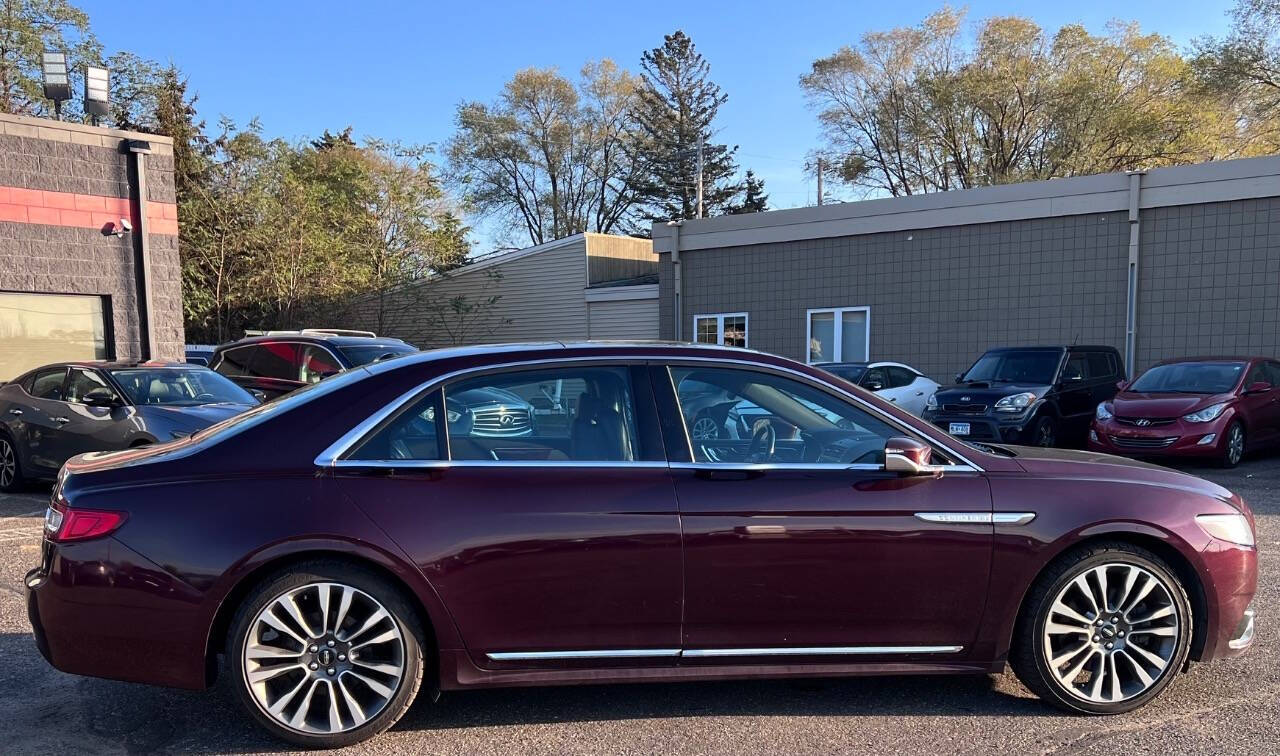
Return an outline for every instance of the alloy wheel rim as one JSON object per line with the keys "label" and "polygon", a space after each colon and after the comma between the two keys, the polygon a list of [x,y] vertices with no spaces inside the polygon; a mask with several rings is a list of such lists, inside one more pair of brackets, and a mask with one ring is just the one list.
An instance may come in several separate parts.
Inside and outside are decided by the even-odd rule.
{"label": "alloy wheel rim", "polygon": [[1233,426],[1228,440],[1228,450],[1229,458],[1232,464],[1238,463],[1242,457],[1244,444],[1243,433],[1240,427],[1238,425]]}
{"label": "alloy wheel rim", "polygon": [[16,462],[12,446],[6,441],[0,439],[0,486],[8,487],[12,484],[16,474]]}
{"label": "alloy wheel rim", "polygon": [[334,734],[356,729],[385,710],[400,687],[405,674],[405,643],[398,621],[381,603],[363,591],[340,583],[322,582],[291,589],[273,598],[252,621],[243,649],[244,683],[262,712],[287,729],[310,734]]}
{"label": "alloy wheel rim", "polygon": [[1081,572],[1060,590],[1050,608],[1043,629],[1043,659],[1059,687],[1074,698],[1093,703],[1109,704],[1124,701],[1148,691],[1168,673],[1179,643],[1181,619],[1171,591],[1162,579],[1142,567],[1124,563],[1109,563]]}
{"label": "alloy wheel rim", "polygon": [[705,440],[717,437],[717,427],[714,421],[708,417],[702,417],[695,421],[693,426],[690,430],[690,434],[694,440]]}

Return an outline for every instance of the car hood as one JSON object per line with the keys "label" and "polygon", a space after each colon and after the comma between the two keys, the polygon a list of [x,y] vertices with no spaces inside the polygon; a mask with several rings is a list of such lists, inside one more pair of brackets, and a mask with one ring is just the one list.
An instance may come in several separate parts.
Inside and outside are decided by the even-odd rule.
{"label": "car hood", "polygon": [[959,404],[994,404],[998,399],[1026,392],[1033,392],[1042,397],[1051,387],[1042,384],[1026,383],[992,383],[980,381],[975,383],[949,386],[938,389],[935,395],[939,405],[952,403]]}
{"label": "car hood", "polygon": [[1113,414],[1127,417],[1150,418],[1175,418],[1230,399],[1232,395],[1224,394],[1211,395],[1182,393],[1177,394],[1132,392],[1126,391],[1117,395],[1111,402]]}
{"label": "car hood", "polygon": [[1099,480],[1117,480],[1169,487],[1213,497],[1241,508],[1240,499],[1227,489],[1210,481],[1148,462],[1089,451],[1003,445],[1015,454],[1014,461],[1030,474],[1049,477],[1089,478]]}
{"label": "car hood", "polygon": [[234,403],[220,403],[203,405],[181,406],[143,405],[136,408],[138,413],[146,422],[159,424],[178,429],[199,430],[251,409],[255,405]]}

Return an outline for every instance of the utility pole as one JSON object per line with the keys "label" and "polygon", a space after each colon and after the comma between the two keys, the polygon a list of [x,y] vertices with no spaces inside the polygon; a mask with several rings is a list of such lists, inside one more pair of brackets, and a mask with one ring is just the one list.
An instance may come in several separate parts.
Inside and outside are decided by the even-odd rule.
{"label": "utility pole", "polygon": [[704,163],[704,147],[703,138],[699,136],[697,146],[696,180],[697,200],[697,210],[696,217],[700,219],[704,213],[703,201],[704,193],[703,181]]}
{"label": "utility pole", "polygon": [[822,158],[818,157],[816,162],[817,176],[817,205],[822,206],[824,201],[823,192],[823,163]]}

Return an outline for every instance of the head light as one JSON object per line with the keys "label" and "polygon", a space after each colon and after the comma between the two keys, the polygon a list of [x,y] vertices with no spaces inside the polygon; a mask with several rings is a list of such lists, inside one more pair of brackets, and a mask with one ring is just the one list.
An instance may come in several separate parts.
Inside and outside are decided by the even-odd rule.
{"label": "head light", "polygon": [[1024,392],[999,399],[994,406],[997,411],[1010,412],[1020,412],[1024,410],[1037,400],[1038,396],[1032,392]]}
{"label": "head light", "polygon": [[1100,421],[1110,420],[1113,416],[1113,412],[1107,407],[1105,403],[1100,403],[1097,407],[1095,413],[1095,418]]}
{"label": "head light", "polygon": [[1253,547],[1255,543],[1255,535],[1245,515],[1238,513],[1233,514],[1207,514],[1197,515],[1196,522],[1204,532],[1214,538],[1244,546]]}
{"label": "head light", "polygon": [[1184,415],[1182,419],[1189,422],[1198,423],[1210,422],[1218,418],[1226,408],[1226,403],[1217,403],[1193,413]]}

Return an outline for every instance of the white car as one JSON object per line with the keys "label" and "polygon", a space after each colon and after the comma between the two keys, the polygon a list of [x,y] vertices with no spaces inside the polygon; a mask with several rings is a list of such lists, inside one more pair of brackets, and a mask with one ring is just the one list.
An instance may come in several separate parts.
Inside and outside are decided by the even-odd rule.
{"label": "white car", "polygon": [[905,364],[885,361],[872,362],[849,362],[820,364],[815,366],[866,389],[875,392],[881,397],[898,405],[912,414],[920,416],[929,397],[940,388],[939,384],[926,377],[919,371]]}

